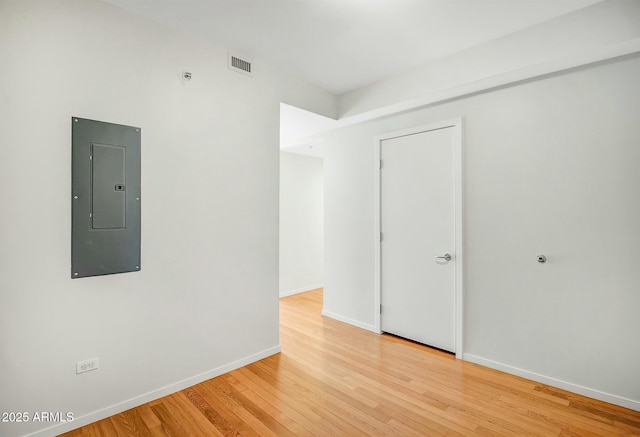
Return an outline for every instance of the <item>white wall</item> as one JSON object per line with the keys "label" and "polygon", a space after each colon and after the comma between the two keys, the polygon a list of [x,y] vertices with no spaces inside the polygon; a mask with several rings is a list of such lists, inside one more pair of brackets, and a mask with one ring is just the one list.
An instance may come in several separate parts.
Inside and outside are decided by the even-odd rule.
{"label": "white wall", "polygon": [[373,134],[362,125],[355,128],[347,128],[334,132],[325,138],[324,163],[324,181],[325,239],[323,312],[327,315],[365,328],[374,329],[374,278],[374,218],[373,211],[374,203],[373,152],[372,148]]}
{"label": "white wall", "polygon": [[[281,101],[329,115],[335,112],[334,96],[256,63],[254,79],[227,70],[226,49],[184,36],[100,2],[89,0],[0,1],[0,220],[0,411],[70,411],[80,420],[39,435],[52,435],[170,392],[278,350],[278,281],[279,105]],[[142,272],[70,280],[70,226],[71,120],[72,115],[142,127]],[[0,424],[0,436],[19,436],[53,425],[49,423]],[[101,369],[76,376],[75,362],[99,356]],[[179,79],[184,69],[193,72],[193,81],[187,85]]]}
{"label": "white wall", "polygon": [[[465,273],[464,354],[469,359],[640,410],[640,350],[637,346],[640,271],[640,233],[637,226],[640,215],[640,156],[638,120],[640,109],[640,56],[636,55],[403,114],[335,131],[325,137],[325,313],[364,327],[374,325],[374,135],[463,116]],[[550,259],[544,266],[535,261],[540,252]]]}
{"label": "white wall", "polygon": [[585,8],[444,58],[344,94],[339,97],[339,117],[345,121],[351,117],[358,119],[384,112],[383,107],[423,105],[442,98],[450,98],[455,89],[473,89],[484,83],[498,82],[507,77],[517,80],[526,78],[532,70],[545,69],[547,65],[552,69],[571,64],[579,65],[582,60],[591,56],[601,57],[608,52],[619,53],[640,48],[640,2],[636,0],[606,0]]}
{"label": "white wall", "polygon": [[323,283],[324,256],[323,169],[323,159],[287,152],[280,152],[280,297],[321,287]]}

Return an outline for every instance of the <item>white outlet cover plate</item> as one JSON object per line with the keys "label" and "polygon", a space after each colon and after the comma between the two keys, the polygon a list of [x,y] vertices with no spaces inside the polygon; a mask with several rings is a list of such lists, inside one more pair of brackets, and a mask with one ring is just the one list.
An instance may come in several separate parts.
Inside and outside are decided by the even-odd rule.
{"label": "white outlet cover plate", "polygon": [[86,361],[77,362],[76,367],[76,372],[77,374],[84,373],[89,371],[96,370],[99,368],[99,358],[92,358],[94,359],[84,360]]}

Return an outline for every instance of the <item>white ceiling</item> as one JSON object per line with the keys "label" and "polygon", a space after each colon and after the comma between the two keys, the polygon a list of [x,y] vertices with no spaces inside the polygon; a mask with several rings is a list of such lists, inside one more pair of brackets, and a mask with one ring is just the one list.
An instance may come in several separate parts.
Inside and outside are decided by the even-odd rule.
{"label": "white ceiling", "polygon": [[276,67],[336,94],[346,92],[426,63],[590,5],[602,0],[103,0],[171,27],[217,43],[235,52]]}

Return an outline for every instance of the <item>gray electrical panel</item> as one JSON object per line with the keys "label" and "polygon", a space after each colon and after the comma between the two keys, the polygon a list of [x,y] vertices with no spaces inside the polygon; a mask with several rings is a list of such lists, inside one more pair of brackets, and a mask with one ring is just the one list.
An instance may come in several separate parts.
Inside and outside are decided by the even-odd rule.
{"label": "gray electrical panel", "polygon": [[76,278],[137,271],[141,269],[140,257],[141,225],[141,129],[133,127],[72,117],[72,218],[71,277]]}

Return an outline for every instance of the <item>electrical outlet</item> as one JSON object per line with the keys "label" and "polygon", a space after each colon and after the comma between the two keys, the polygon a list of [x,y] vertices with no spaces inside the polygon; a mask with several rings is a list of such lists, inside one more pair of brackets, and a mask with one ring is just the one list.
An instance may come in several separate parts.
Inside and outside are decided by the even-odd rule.
{"label": "electrical outlet", "polygon": [[76,367],[76,373],[78,374],[94,370],[97,370],[99,367],[99,358],[95,358],[79,362],[77,362]]}

